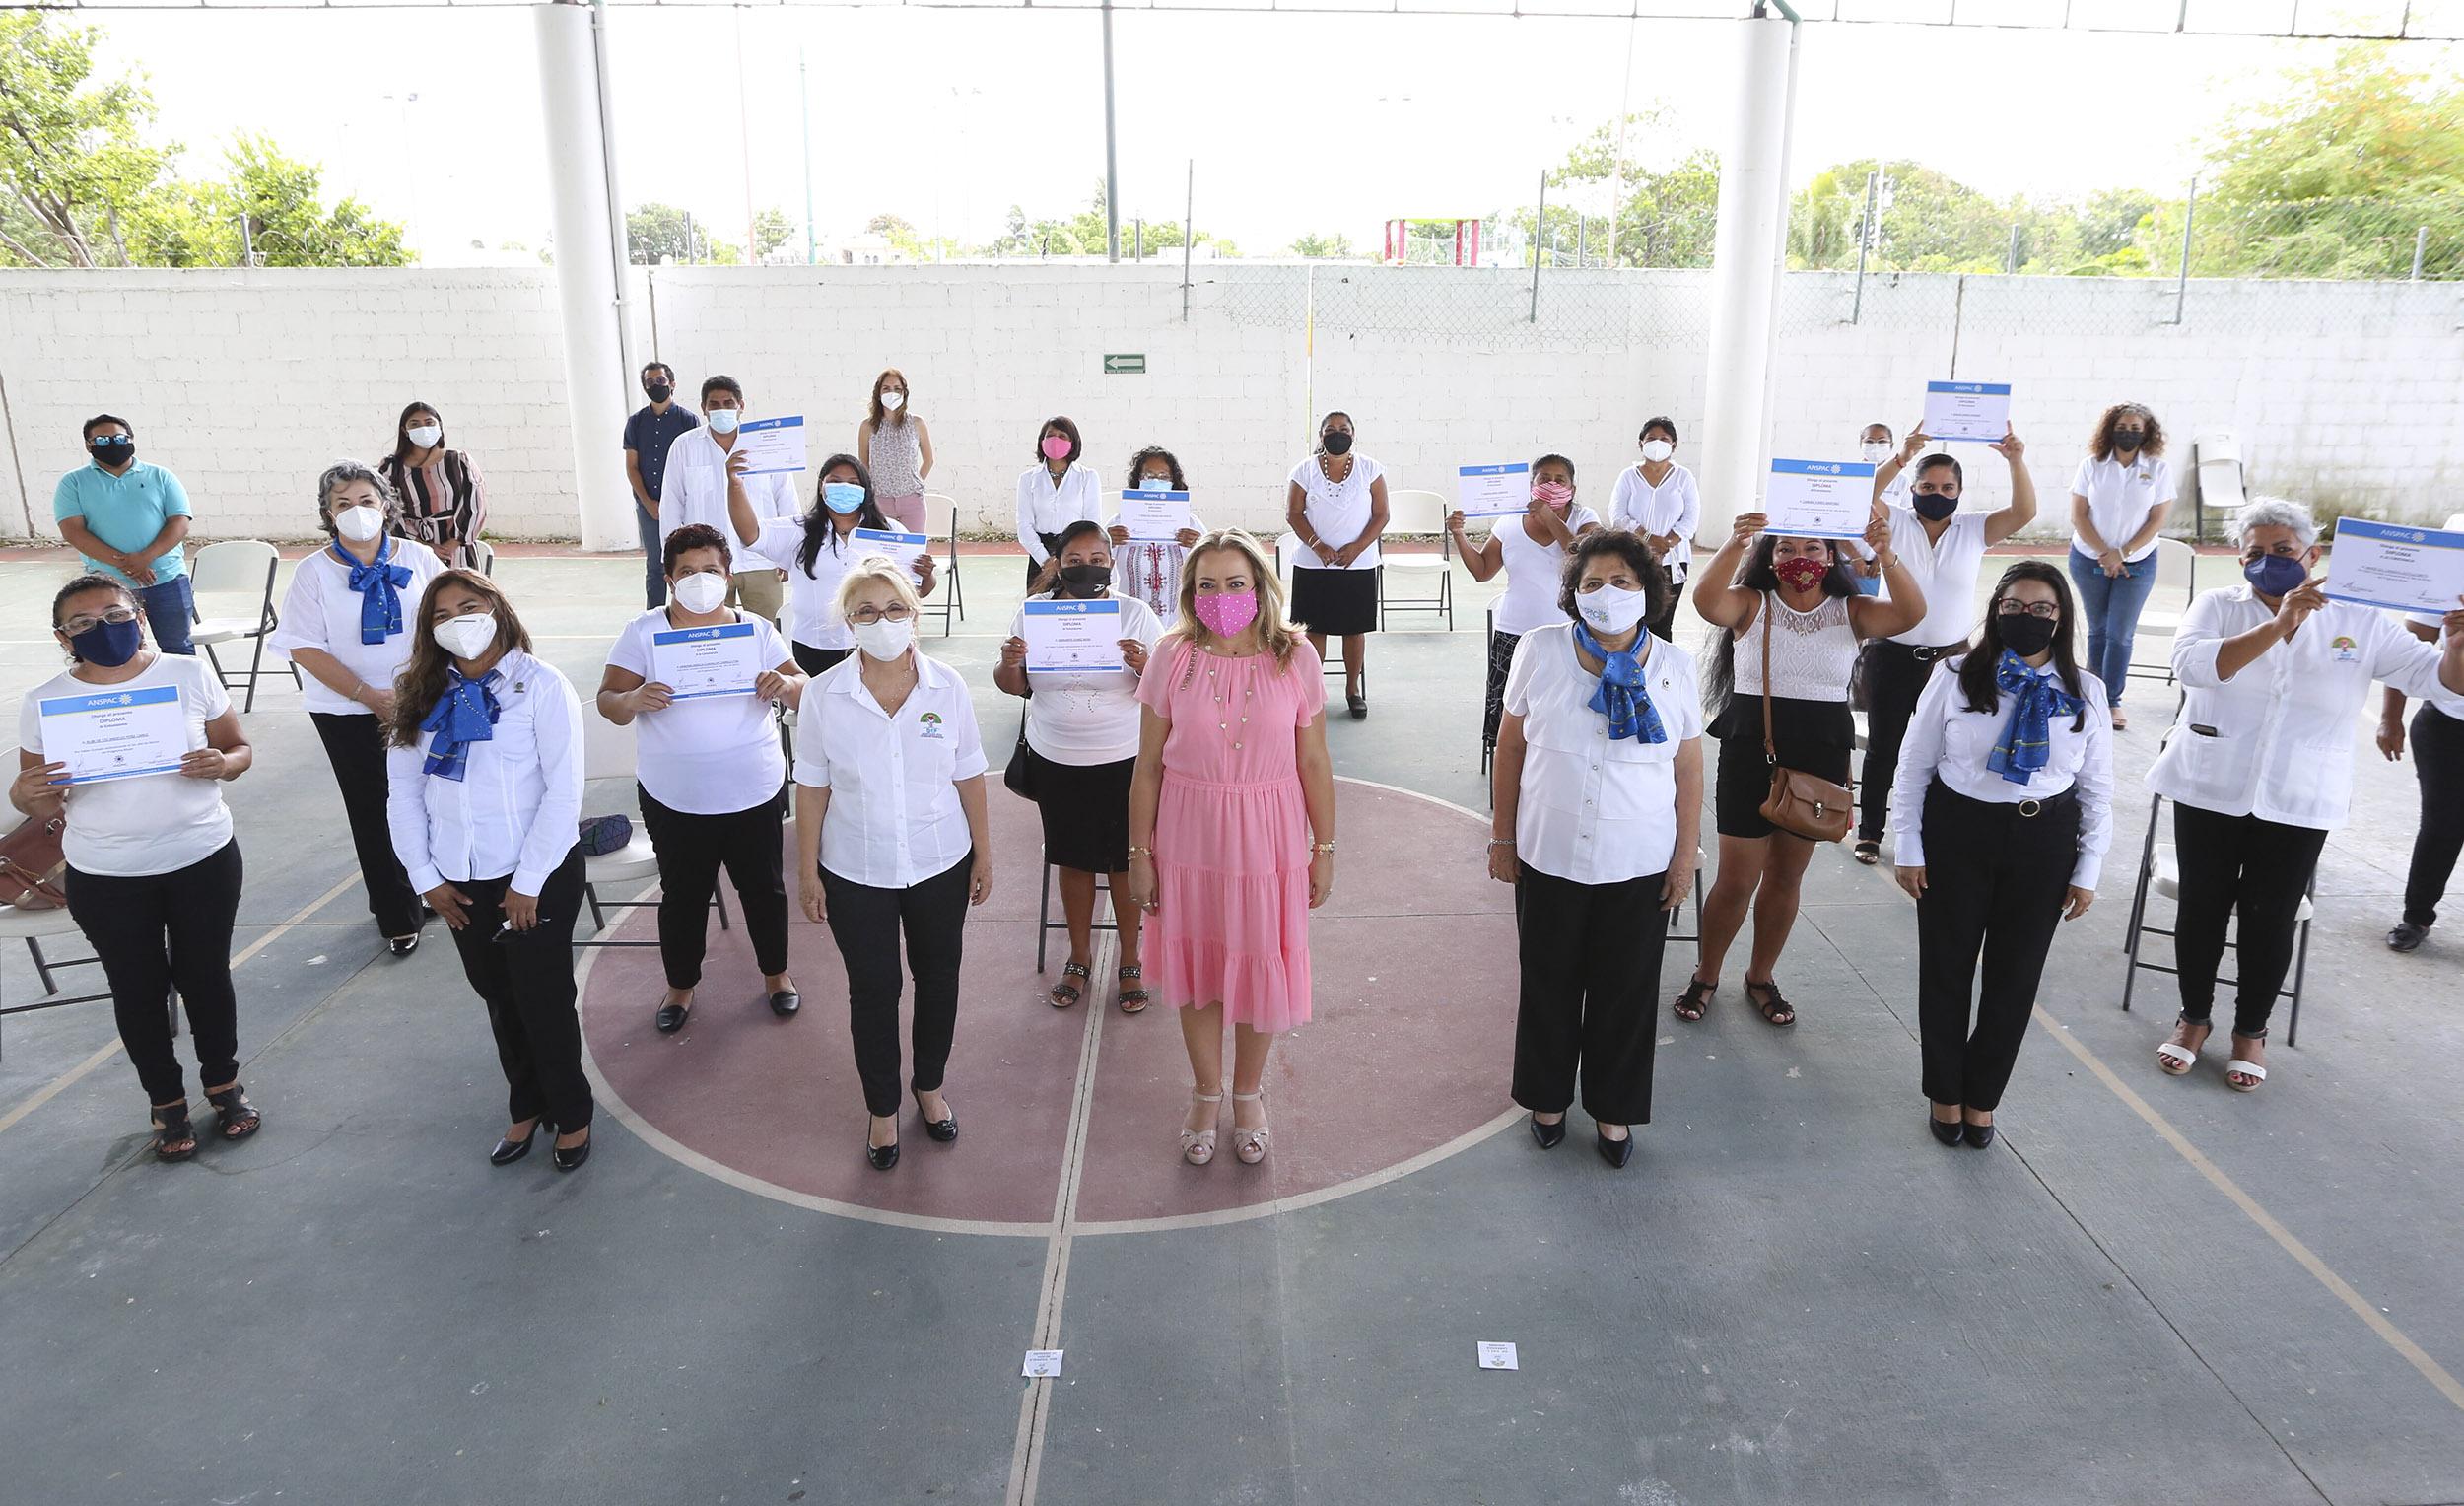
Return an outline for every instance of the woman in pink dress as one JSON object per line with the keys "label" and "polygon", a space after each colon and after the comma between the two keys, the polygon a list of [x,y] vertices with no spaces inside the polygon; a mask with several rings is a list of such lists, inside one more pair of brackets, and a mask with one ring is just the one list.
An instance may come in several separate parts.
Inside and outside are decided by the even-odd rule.
{"label": "woman in pink dress", "polygon": [[1306,912],[1326,902],[1334,884],[1334,787],[1324,729],[1325,693],[1320,658],[1284,616],[1281,584],[1256,540],[1228,529],[1201,537],[1185,563],[1175,626],[1154,648],[1139,692],[1143,733],[1130,794],[1129,899],[1147,913],[1149,980],[1179,1011],[1196,1085],[1181,1136],[1183,1156],[1193,1166],[1212,1161],[1223,1083],[1223,1025],[1228,1014],[1234,1028],[1233,1148],[1244,1165],[1263,1161],[1268,1144],[1262,1080],[1275,1035],[1308,1022],[1312,1008]]}

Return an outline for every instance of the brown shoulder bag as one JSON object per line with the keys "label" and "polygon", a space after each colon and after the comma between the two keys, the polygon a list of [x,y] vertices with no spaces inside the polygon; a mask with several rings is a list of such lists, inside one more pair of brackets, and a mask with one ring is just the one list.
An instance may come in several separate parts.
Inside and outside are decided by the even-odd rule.
{"label": "brown shoulder bag", "polygon": [[63,908],[67,897],[57,881],[64,867],[62,841],[65,819],[57,815],[44,819],[29,818],[0,837],[0,905],[12,905],[24,910]]}
{"label": "brown shoulder bag", "polygon": [[1770,790],[1760,809],[1761,816],[1775,828],[1814,842],[1839,842],[1848,836],[1855,808],[1852,789],[1805,772],[1779,766],[1773,732],[1772,661],[1771,654],[1775,598],[1767,592],[1762,607],[1762,680],[1763,745],[1771,775]]}

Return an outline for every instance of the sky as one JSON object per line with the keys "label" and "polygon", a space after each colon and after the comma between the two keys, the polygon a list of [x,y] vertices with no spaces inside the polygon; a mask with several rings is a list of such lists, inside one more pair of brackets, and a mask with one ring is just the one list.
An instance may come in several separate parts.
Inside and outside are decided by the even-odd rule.
{"label": "sky", "polygon": [[[1122,12],[1115,17],[1123,220],[1178,219],[1194,160],[1198,224],[1255,255],[1276,253],[1302,233],[1338,233],[1371,251],[1394,216],[1477,217],[1529,203],[1541,171],[1620,109],[1665,111],[1667,128],[1632,138],[1635,161],[1667,160],[1727,135],[1737,22]],[[611,10],[610,49],[621,188],[627,204],[675,203],[741,243],[750,204],[805,220],[808,105],[813,217],[825,244],[883,213],[973,243],[997,236],[1009,205],[1057,218],[1083,208],[1104,171],[1100,19],[1093,11],[618,5]],[[551,240],[532,18],[527,8],[336,9],[290,12],[125,12],[103,15],[103,64],[142,68],[191,173],[205,172],[233,133],[251,130],[328,168],[327,185],[407,224],[411,245],[433,264],[524,261]],[[2329,59],[2335,44],[2281,39],[1813,23],[1804,27],[1791,177],[1859,157],[1919,160],[1990,193],[2074,198],[2110,185],[2179,191],[2221,118],[2267,97],[2284,69]],[[2416,42],[2403,49],[2413,67],[2454,69],[2457,48]]]}

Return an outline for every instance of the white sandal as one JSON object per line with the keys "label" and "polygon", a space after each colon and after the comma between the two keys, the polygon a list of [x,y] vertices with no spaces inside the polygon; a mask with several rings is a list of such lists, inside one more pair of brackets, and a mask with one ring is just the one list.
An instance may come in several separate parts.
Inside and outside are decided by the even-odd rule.
{"label": "white sandal", "polygon": [[[2267,1075],[2267,1068],[2262,1064],[2235,1058],[2228,1061],[2225,1070],[2225,1084],[2234,1091],[2246,1093],[2256,1091]],[[2235,1073],[2254,1079],[2246,1083],[2233,1081]]]}
{"label": "white sandal", "polygon": [[[2175,1076],[2187,1075],[2194,1069],[2201,1054],[2196,1048],[2166,1040],[2156,1047],[2160,1070]],[[2192,1023],[2177,1017],[2176,1028]]]}
{"label": "white sandal", "polygon": [[[1192,1166],[1203,1166],[1209,1164],[1215,1151],[1218,1130],[1211,1127],[1201,1131],[1189,1130],[1185,1127],[1179,1133],[1183,1157]],[[1222,1092],[1208,1096],[1193,1089],[1193,1104],[1221,1104]]]}
{"label": "white sandal", "polygon": [[[1236,1124],[1233,1130],[1233,1143],[1236,1156],[1244,1165],[1256,1165],[1263,1161],[1267,1151],[1269,1136],[1269,1127],[1264,1124],[1251,1128],[1240,1127]],[[1236,1093],[1231,1095],[1236,1103],[1262,1101],[1265,1095],[1263,1088],[1259,1092],[1246,1094]]]}

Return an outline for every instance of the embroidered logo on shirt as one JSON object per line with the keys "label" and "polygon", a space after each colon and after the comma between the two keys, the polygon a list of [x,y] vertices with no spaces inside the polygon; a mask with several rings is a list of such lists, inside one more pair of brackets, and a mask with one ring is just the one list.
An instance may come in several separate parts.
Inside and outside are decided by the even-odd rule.
{"label": "embroidered logo on shirt", "polygon": [[2359,657],[2357,641],[2350,637],[2340,636],[2331,641],[2336,662],[2358,662]]}
{"label": "embroidered logo on shirt", "polygon": [[941,739],[944,735],[943,719],[939,714],[927,711],[920,714],[919,722],[922,736],[930,739]]}

